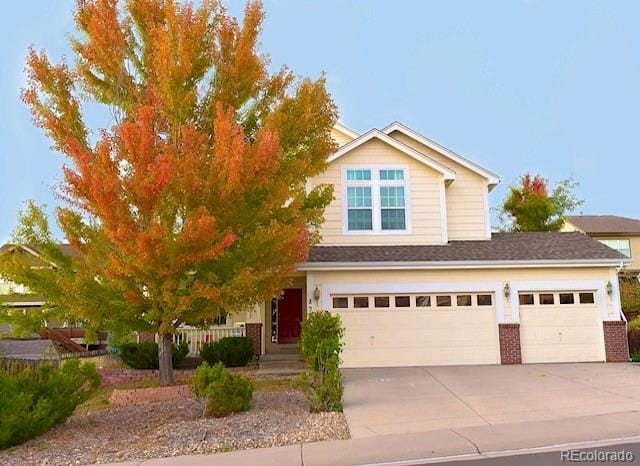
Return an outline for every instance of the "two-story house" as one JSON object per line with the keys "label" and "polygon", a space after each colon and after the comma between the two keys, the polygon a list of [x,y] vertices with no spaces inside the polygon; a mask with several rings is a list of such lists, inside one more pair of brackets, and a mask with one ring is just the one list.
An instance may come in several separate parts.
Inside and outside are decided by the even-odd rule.
{"label": "two-story house", "polygon": [[568,216],[562,231],[579,231],[591,237],[616,250],[632,260],[629,262],[621,272],[623,276],[637,278],[640,276],[640,220],[636,219],[612,215],[578,215],[574,216]]}
{"label": "two-story house", "polygon": [[381,130],[373,129],[360,135],[338,124],[332,134],[341,147],[328,158],[328,169],[310,181],[312,185],[331,183],[335,186],[334,199],[325,212],[321,243],[311,249],[308,261],[299,265],[290,286],[277,298],[247,314],[248,332],[261,339],[262,353],[272,353],[297,342],[301,322],[310,311],[326,310],[340,315],[345,328],[344,367],[532,363],[578,361],[627,361],[626,326],[621,316],[617,269],[629,259],[624,255],[580,233],[491,233],[488,195],[500,180],[497,175],[396,122]]}

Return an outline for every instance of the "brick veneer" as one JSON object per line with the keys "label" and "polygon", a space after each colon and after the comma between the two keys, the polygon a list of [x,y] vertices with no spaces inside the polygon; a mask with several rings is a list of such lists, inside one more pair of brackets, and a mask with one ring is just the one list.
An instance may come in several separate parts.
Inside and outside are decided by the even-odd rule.
{"label": "brick veneer", "polygon": [[603,328],[605,345],[606,361],[609,362],[625,362],[629,361],[629,353],[626,322],[621,320],[619,321],[603,321]]}
{"label": "brick veneer", "polygon": [[146,332],[137,332],[138,342],[155,342],[155,334],[154,332],[150,332],[144,331]]}
{"label": "brick veneer", "polygon": [[[146,380],[158,379],[159,375],[159,370],[144,370],[125,368],[97,368],[102,378],[101,386],[106,387],[111,387],[121,385],[134,383]],[[244,367],[232,367],[227,369],[231,371],[243,373],[251,372],[257,370],[257,364],[251,364]],[[193,375],[194,369],[174,369],[174,373],[176,380],[185,377],[189,377]]]}
{"label": "brick veneer", "polygon": [[499,325],[499,336],[500,350],[501,364],[507,365],[522,364],[520,336],[520,323],[503,323]]}
{"label": "brick veneer", "polygon": [[256,357],[261,356],[262,352],[262,323],[245,323],[246,336],[252,339],[254,349],[254,353]]}

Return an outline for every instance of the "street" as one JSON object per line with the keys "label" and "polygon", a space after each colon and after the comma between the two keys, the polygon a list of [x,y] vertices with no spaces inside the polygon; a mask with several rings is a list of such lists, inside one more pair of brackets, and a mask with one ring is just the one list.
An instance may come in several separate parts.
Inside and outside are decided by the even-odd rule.
{"label": "street", "polygon": [[[632,443],[593,448],[568,451],[558,451],[541,453],[518,455],[455,462],[447,461],[439,463],[427,462],[421,465],[446,464],[452,466],[540,466],[566,465],[584,463],[589,465],[640,464],[640,443]],[[607,454],[611,460],[606,460]],[[605,460],[597,460],[601,457]]]}

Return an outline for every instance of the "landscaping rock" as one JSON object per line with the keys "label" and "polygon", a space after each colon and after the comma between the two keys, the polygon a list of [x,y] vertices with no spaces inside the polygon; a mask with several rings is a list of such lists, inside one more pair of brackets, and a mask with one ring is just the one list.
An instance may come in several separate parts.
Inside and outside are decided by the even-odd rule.
{"label": "landscaping rock", "polygon": [[202,417],[203,408],[199,400],[185,399],[109,408],[102,410],[73,416],[64,424],[41,436],[15,448],[0,453],[0,464],[8,466],[27,465],[74,465],[142,460],[151,458],[195,454],[203,454],[240,449],[288,445],[297,443],[349,438],[348,428],[342,413],[310,413],[308,403],[302,394],[296,391],[285,391],[275,392],[259,391],[254,394],[251,410],[219,419]]}

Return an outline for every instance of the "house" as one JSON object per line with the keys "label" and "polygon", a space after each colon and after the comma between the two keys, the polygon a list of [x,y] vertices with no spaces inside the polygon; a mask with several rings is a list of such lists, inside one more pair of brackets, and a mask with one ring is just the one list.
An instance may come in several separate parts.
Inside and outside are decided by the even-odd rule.
{"label": "house", "polygon": [[248,332],[266,355],[295,347],[300,333],[300,325],[308,313],[325,309],[340,316],[345,329],[343,367],[360,367],[473,364],[501,364],[628,360],[626,325],[621,315],[617,270],[631,261],[627,256],[578,232],[531,233],[491,233],[488,195],[500,180],[493,172],[449,150],[398,122],[360,135],[339,124],[332,130],[339,149],[329,157],[326,171],[309,181],[310,186],[329,183],[335,186],[334,199],[325,212],[321,243],[312,248],[307,262],[299,264],[289,286],[278,296],[244,315]]}
{"label": "house", "polygon": [[308,185],[333,184],[335,197],[326,210],[319,244],[312,247],[307,261],[298,265],[287,288],[278,296],[233,317],[226,324],[243,327],[261,356],[296,352],[302,322],[310,312],[325,310],[340,315],[345,329],[343,367],[362,367],[479,364],[505,364],[628,360],[626,325],[621,312],[617,270],[631,261],[627,256],[579,232],[529,233],[491,233],[488,195],[499,182],[499,176],[399,123],[358,134],[339,124],[331,132],[339,147],[328,159],[327,170],[310,180]]}
{"label": "house", "polygon": [[632,260],[621,272],[623,277],[629,277],[638,278],[640,275],[640,220],[631,218],[611,215],[579,215],[575,216],[568,216],[562,231],[579,231],[618,251]]}

